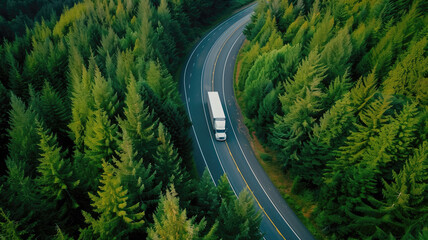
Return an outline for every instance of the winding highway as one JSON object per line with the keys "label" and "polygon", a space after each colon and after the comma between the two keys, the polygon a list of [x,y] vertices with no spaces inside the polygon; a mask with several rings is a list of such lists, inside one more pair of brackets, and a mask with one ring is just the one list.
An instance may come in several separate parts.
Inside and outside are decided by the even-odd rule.
{"label": "winding highway", "polygon": [[[261,225],[261,230],[264,235],[265,239],[285,239],[289,240],[296,239],[314,239],[310,233],[283,199],[258,162],[247,139],[248,131],[243,122],[241,113],[235,99],[233,87],[233,74],[237,54],[245,38],[242,32],[245,26],[249,21],[255,6],[254,4],[236,14],[217,26],[210,32],[194,47],[185,64],[180,83],[180,91],[192,124],[191,135],[193,139],[194,153],[197,169],[201,173],[207,168],[215,184],[225,172],[233,190],[237,196],[243,189],[248,188],[255,200],[256,208],[261,210],[263,217]],[[225,111],[227,140],[223,142],[216,141],[212,129],[207,104],[207,91],[218,91]]]}

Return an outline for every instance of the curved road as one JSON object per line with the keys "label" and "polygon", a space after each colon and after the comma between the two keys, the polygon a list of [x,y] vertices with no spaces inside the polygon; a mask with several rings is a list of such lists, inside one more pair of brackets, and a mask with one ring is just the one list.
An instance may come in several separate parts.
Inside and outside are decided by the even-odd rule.
{"label": "curved road", "polygon": [[[226,173],[232,188],[237,196],[244,188],[249,189],[255,200],[256,207],[262,211],[263,215],[261,229],[266,239],[305,239],[314,239],[310,233],[288,206],[261,167],[257,161],[246,136],[248,131],[243,123],[241,114],[234,96],[233,85],[233,75],[236,57],[245,37],[242,32],[245,26],[249,21],[255,5],[253,5],[236,14],[216,27],[203,38],[192,51],[186,62],[181,81],[180,91],[192,124],[191,134],[193,139],[195,160],[197,168],[200,173],[207,167],[215,184],[221,176]],[[226,115],[227,141],[223,142],[216,141],[212,129],[207,104],[207,91],[218,90]]]}

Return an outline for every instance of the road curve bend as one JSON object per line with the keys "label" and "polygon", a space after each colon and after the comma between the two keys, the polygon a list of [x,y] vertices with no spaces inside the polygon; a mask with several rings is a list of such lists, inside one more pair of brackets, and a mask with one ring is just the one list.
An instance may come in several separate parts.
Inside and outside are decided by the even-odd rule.
{"label": "road curve bend", "polygon": [[[261,210],[263,214],[261,229],[266,239],[297,240],[315,239],[293,212],[281,196],[258,162],[247,139],[248,130],[243,123],[241,114],[235,99],[233,88],[233,74],[237,54],[245,38],[242,32],[245,26],[249,21],[255,6],[254,4],[234,15],[214,28],[194,47],[187,60],[181,76],[180,90],[187,112],[192,123],[191,134],[193,141],[194,153],[197,169],[201,174],[207,167],[215,185],[222,174],[226,173],[233,190],[237,196],[246,187],[254,197],[256,208]],[[207,91],[218,90],[226,116],[227,141],[223,142],[216,141],[211,126],[207,104]]]}

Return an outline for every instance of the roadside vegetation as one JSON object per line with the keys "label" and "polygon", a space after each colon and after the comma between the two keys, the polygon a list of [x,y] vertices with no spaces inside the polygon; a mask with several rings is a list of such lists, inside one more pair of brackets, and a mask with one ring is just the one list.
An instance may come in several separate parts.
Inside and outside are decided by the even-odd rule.
{"label": "roadside vegetation", "polygon": [[[176,72],[190,45],[199,37],[200,31],[208,28],[220,15],[213,14],[225,9],[237,8],[249,1],[179,0],[83,0],[71,6],[72,1],[67,1],[69,7],[61,13],[57,4],[53,10],[49,6],[59,1],[25,1],[40,4],[47,2],[46,6],[38,6],[28,17],[33,21],[24,32],[14,32],[16,37],[6,37],[0,47],[0,148],[0,239],[236,239],[261,239],[259,228],[261,216],[254,208],[251,196],[244,190],[238,200],[229,187],[227,178],[223,177],[216,188],[207,172],[199,179],[195,173],[190,139],[188,135],[190,124],[179,96],[177,85],[171,74]],[[20,16],[26,12],[24,1],[8,0],[5,4]],[[3,13],[0,24],[11,27],[3,30],[15,30],[13,12]],[[46,14],[38,13],[39,9],[59,12],[46,18]]]}
{"label": "roadside vegetation", "polygon": [[[428,111],[428,64],[427,47],[428,18],[425,14],[428,9],[427,1],[387,1],[300,0],[296,1],[274,0],[270,1],[260,1],[251,22],[245,29],[245,35],[249,41],[243,46],[237,63],[235,89],[247,124],[253,137],[257,155],[285,197],[300,213],[316,237],[331,239],[426,239],[428,235],[428,177],[427,173],[428,159]],[[282,168],[284,175],[273,170],[274,166]],[[256,146],[259,140],[262,146]]]}

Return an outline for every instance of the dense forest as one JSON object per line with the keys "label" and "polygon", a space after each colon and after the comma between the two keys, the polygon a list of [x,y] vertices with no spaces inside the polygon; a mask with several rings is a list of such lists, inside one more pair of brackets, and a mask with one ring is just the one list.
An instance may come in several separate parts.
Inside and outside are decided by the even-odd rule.
{"label": "dense forest", "polygon": [[242,98],[242,108],[249,127],[263,144],[273,150],[281,166],[294,180],[293,189],[309,189],[318,205],[311,215],[322,234],[331,239],[428,239],[428,125],[428,58],[427,54],[428,42],[428,2],[421,0],[348,0],[301,0],[295,1],[274,0],[260,1],[251,22],[244,31],[249,42],[241,50],[242,61],[236,89]]}
{"label": "dense forest", "polygon": [[[262,238],[259,228],[262,216],[254,209],[252,196],[245,190],[236,198],[225,175],[215,186],[207,172],[199,179],[194,168],[190,138],[187,133],[190,125],[178,92],[176,80],[171,75],[178,71],[181,60],[202,31],[212,24],[218,10],[235,8],[249,2],[245,0],[97,0],[67,1],[68,7],[61,13],[58,1],[9,1],[1,1],[1,21],[2,31],[14,30],[17,25],[12,21],[24,17],[30,21],[24,32],[14,32],[14,38],[4,33],[0,50],[0,142],[0,239],[7,239],[258,239]],[[27,3],[38,5],[32,9]]]}

